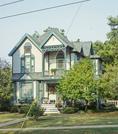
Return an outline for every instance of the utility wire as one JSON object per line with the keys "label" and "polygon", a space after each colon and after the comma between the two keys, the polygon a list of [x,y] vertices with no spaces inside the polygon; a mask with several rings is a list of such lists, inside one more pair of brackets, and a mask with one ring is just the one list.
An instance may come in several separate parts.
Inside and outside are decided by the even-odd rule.
{"label": "utility wire", "polygon": [[75,20],[77,15],[78,15],[78,11],[79,12],[82,5],[80,5],[77,9],[74,15],[68,28],[66,34],[68,34]]}
{"label": "utility wire", "polygon": [[0,19],[4,19],[18,16],[29,14],[37,12],[41,12],[42,11],[54,9],[67,6],[74,5],[81,3],[83,3],[91,0],[80,0],[82,1],[78,1],[70,3],[59,5],[45,8],[34,10],[20,13],[7,16],[0,17]]}
{"label": "utility wire", "polygon": [[16,3],[24,1],[25,0],[16,0],[18,1],[8,2],[10,3],[1,4],[0,7],[8,6],[9,5],[16,4]]}

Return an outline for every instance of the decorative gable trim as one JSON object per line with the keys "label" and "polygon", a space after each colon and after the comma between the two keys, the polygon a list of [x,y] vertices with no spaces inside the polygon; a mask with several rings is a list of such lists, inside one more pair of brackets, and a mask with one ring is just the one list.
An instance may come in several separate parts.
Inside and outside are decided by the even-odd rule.
{"label": "decorative gable trim", "polygon": [[47,34],[45,38],[42,42],[40,46],[42,48],[51,37],[51,36],[55,36],[57,39],[58,40],[66,47],[70,45],[64,41],[64,40],[60,38],[56,32],[50,31],[45,34]]}
{"label": "decorative gable trim", "polygon": [[62,42],[61,42],[53,35],[52,35],[45,44],[44,46],[48,47],[51,46],[56,46],[63,45]]}
{"label": "decorative gable trim", "polygon": [[29,39],[36,48],[41,51],[40,47],[38,46],[39,44],[38,45],[30,35],[26,33],[16,45],[11,51],[11,52],[7,55],[12,56],[16,51],[22,44],[26,39]]}

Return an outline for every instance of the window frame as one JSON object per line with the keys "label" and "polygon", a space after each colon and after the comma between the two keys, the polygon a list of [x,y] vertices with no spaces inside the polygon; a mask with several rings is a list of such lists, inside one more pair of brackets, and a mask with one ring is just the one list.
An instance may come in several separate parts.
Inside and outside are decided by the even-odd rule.
{"label": "window frame", "polygon": [[[19,98],[22,99],[30,98],[34,98],[34,94],[33,83],[32,81],[20,81],[20,85]],[[31,84],[31,88],[30,91],[31,89],[30,94],[32,96],[27,96],[27,94],[25,98],[22,91],[24,91],[23,86],[23,85],[27,85],[25,84]],[[28,90],[28,89],[27,88],[27,90]]]}

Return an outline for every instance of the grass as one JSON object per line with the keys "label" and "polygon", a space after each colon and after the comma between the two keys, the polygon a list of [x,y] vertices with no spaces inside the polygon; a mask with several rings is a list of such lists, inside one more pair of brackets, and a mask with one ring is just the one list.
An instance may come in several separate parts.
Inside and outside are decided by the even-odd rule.
{"label": "grass", "polygon": [[[24,128],[29,127],[35,127],[33,128],[41,127],[58,126],[66,126],[83,125],[94,125],[99,124],[97,125],[108,124],[118,124],[118,113],[117,111],[115,112],[97,113],[86,113],[68,114],[52,115],[44,116],[40,117],[38,121],[33,120],[29,120],[25,122]],[[74,129],[56,130],[38,130],[18,131],[12,132],[14,131],[8,131],[6,132],[0,131],[0,134],[36,134],[58,134],[56,133],[61,134],[117,134],[118,132],[118,128],[96,128],[90,129],[91,128],[87,129]],[[23,115],[15,114],[0,114],[0,121],[1,119],[3,120],[11,118],[14,119],[16,118],[23,117]],[[5,128],[16,128],[21,127],[21,123],[19,124],[7,127]]]}
{"label": "grass", "polygon": [[[38,121],[33,120],[29,120],[25,122],[24,127],[43,127],[60,126],[66,126],[83,125],[101,125],[106,124],[104,125],[111,124],[109,125],[114,124],[118,124],[118,112],[111,112],[107,113],[84,113],[78,114],[80,113],[74,114],[66,114],[54,115],[56,116],[52,115],[44,116],[40,117]],[[16,124],[18,125],[10,126],[10,128],[14,127],[12,128],[18,128],[22,125],[20,124]]]}
{"label": "grass", "polygon": [[16,119],[21,118],[25,115],[22,114],[14,113],[3,113],[5,114],[0,114],[0,123],[2,123],[10,121]]}
{"label": "grass", "polygon": [[69,129],[61,130],[42,130],[28,131],[19,131],[21,132],[18,131],[14,132],[8,131],[10,132],[0,132],[0,134],[117,134],[118,132],[118,128],[98,128],[100,129],[96,128],[98,129],[71,129],[67,130]]}

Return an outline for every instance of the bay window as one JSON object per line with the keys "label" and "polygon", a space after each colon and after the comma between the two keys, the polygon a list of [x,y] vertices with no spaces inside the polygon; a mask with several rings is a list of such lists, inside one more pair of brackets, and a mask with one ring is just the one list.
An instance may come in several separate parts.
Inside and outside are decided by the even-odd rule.
{"label": "bay window", "polygon": [[20,82],[20,99],[33,98],[33,83],[31,82]]}

